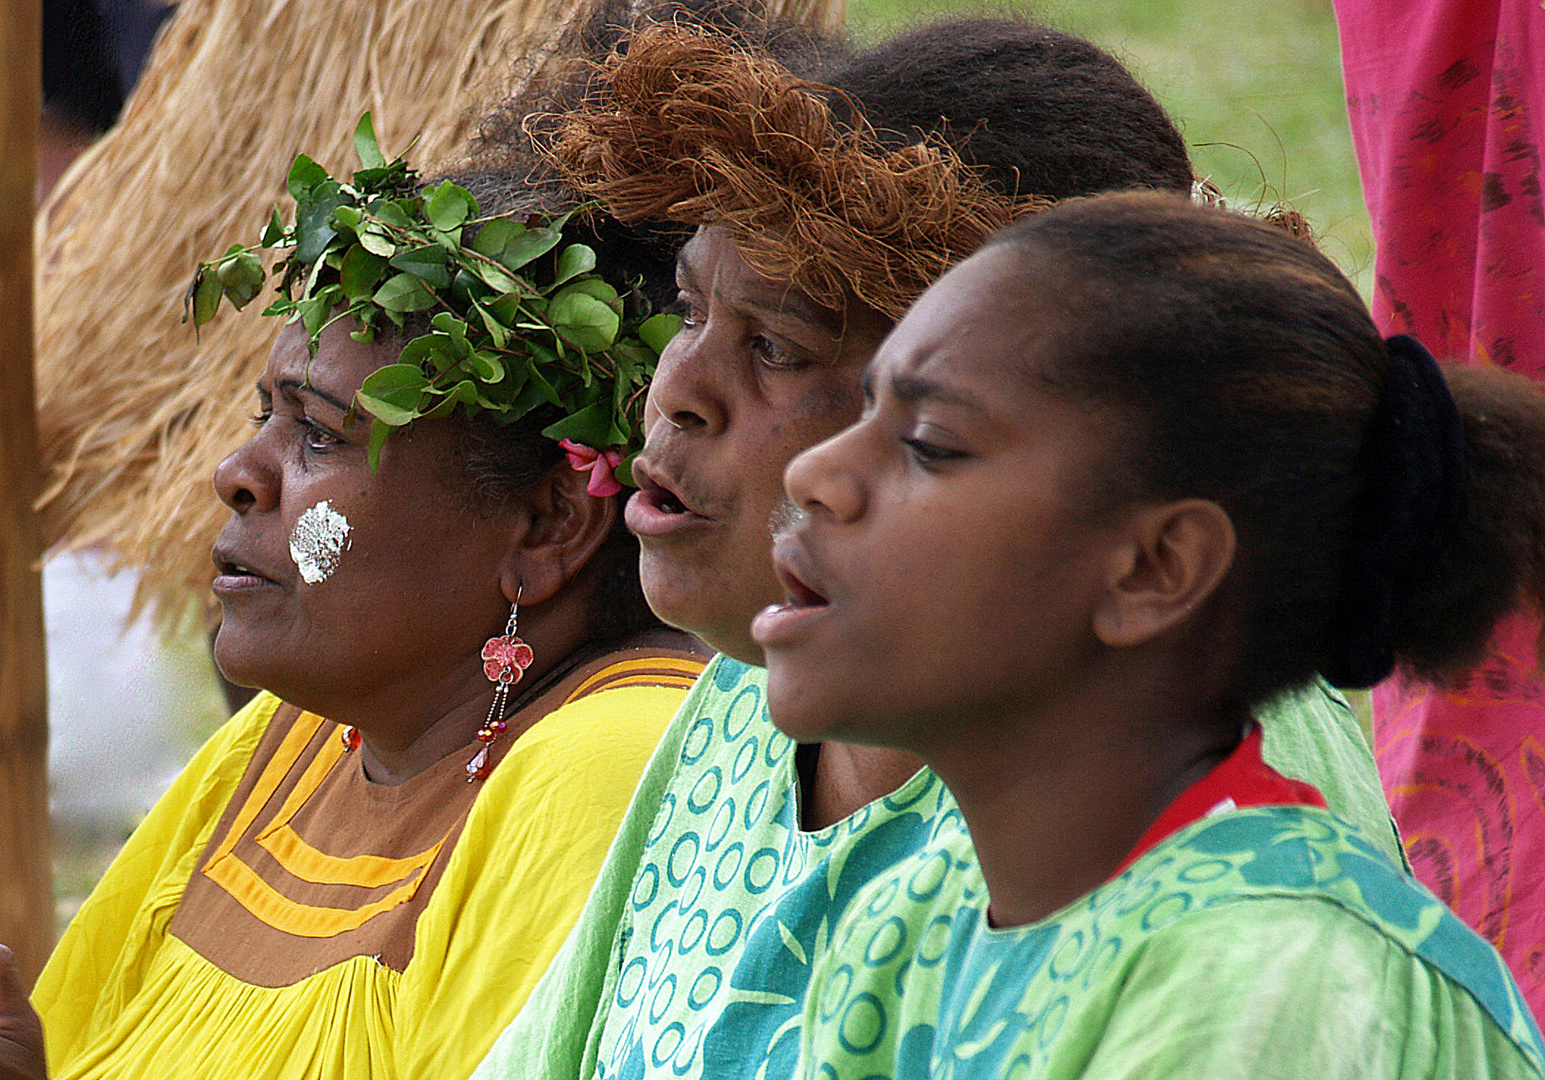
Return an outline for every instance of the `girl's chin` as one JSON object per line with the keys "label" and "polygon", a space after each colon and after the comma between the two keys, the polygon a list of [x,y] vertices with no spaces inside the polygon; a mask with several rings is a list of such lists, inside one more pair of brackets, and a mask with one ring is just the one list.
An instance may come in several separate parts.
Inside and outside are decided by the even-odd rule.
{"label": "girl's chin", "polygon": [[768,689],[768,718],[781,732],[798,743],[812,743],[828,741],[839,737],[833,729],[832,720],[834,708],[830,706],[823,708],[821,702],[808,694],[809,684],[803,684],[785,667],[781,672],[775,662],[769,664]]}

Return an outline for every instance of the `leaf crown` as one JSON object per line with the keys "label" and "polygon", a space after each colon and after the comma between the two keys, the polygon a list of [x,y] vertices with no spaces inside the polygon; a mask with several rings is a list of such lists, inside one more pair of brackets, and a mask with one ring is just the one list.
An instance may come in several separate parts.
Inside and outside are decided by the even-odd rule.
{"label": "leaf crown", "polygon": [[258,296],[266,276],[257,250],[279,249],[277,299],[262,313],[302,322],[314,357],[323,328],[345,316],[359,323],[353,339],[369,343],[389,322],[400,334],[423,326],[426,314],[429,330],[408,340],[396,362],[369,374],[356,395],[356,405],[372,417],[369,464],[375,470],[386,435],[419,419],[445,416],[460,406],[469,418],[487,414],[498,423],[511,424],[541,405],[556,405],[565,415],[541,434],[623,456],[617,479],[629,482],[628,464],[641,443],[642,398],[663,348],[682,323],[678,315],[652,312],[637,282],[611,283],[597,270],[596,252],[584,243],[564,243],[563,230],[572,215],[480,216],[476,198],[450,180],[422,187],[418,174],[401,155],[386,161],[367,111],[355,127],[354,143],[361,167],[344,183],[306,155],[296,156],[286,184],[296,203],[295,223],[286,226],[275,208],[257,246],[233,245],[217,260],[199,264],[185,300],[197,328],[213,319],[223,296],[239,311]]}

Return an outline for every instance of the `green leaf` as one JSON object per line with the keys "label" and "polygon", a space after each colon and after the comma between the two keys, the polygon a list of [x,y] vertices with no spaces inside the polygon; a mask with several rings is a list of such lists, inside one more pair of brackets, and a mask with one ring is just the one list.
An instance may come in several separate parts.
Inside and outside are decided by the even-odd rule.
{"label": "green leaf", "polygon": [[353,135],[353,143],[361,166],[367,169],[377,169],[385,166],[386,160],[379,147],[373,127],[371,112],[367,111],[361,116]]}
{"label": "green leaf", "polygon": [[348,205],[341,205],[334,211],[333,218],[335,225],[357,232],[363,218],[363,213],[357,207]]}
{"label": "green leaf", "polygon": [[408,312],[428,309],[435,304],[435,298],[418,278],[412,274],[404,272],[389,278],[376,292],[373,299],[376,304],[388,312]]}
{"label": "green leaf", "polygon": [[405,163],[399,159],[380,168],[363,168],[355,171],[351,178],[351,186],[361,191],[399,186],[405,180],[407,169]]}
{"label": "green leaf", "polygon": [[370,296],[384,274],[387,266],[386,260],[359,245],[351,245],[345,254],[340,271],[340,284],[345,295],[351,303]]}
{"label": "green leaf", "polygon": [[[410,215],[397,201],[385,200],[378,200],[367,207],[369,213],[386,225],[401,229],[409,229],[413,226]],[[402,200],[406,202],[415,202],[418,200]]]}
{"label": "green leaf", "polygon": [[497,292],[502,294],[519,291],[519,284],[516,279],[502,270],[498,265],[481,262],[469,266],[472,273]]}
{"label": "green leaf", "polygon": [[284,239],[285,228],[277,207],[274,207],[271,212],[271,217],[261,236],[261,242],[264,247],[271,247],[280,243]]}
{"label": "green leaf", "polygon": [[196,275],[192,290],[193,319],[196,329],[211,321],[217,312],[219,303],[223,290],[217,274],[213,273],[207,265],[201,265]]}
{"label": "green leaf", "polygon": [[430,361],[437,373],[442,372],[452,366],[456,362],[447,352],[452,340],[447,335],[439,333],[429,333],[415,338],[406,344],[398,358],[397,363],[421,368],[424,361]]}
{"label": "green leaf", "polygon": [[358,232],[359,244],[371,253],[385,258],[389,258],[396,254],[397,248],[396,244],[377,225],[368,225]]}
{"label": "green leaf", "polygon": [[525,366],[529,380],[528,391],[533,389],[541,398],[554,405],[562,405],[561,399],[555,390],[532,359],[528,358]]}
{"label": "green leaf", "polygon": [[454,397],[442,397],[436,404],[421,414],[419,419],[440,419],[450,414],[458,403]]}
{"label": "green leaf", "polygon": [[367,460],[372,474],[379,470],[379,457],[381,449],[393,428],[378,418],[372,421]]}
{"label": "green leaf", "polygon": [[239,311],[258,295],[264,278],[264,272],[258,259],[248,251],[237,247],[234,254],[230,253],[216,265],[216,275],[226,295]]}
{"label": "green leaf", "polygon": [[310,339],[315,339],[322,327],[327,322],[328,310],[327,304],[320,297],[311,297],[297,303],[296,308],[300,316],[305,331]]}
{"label": "green leaf", "polygon": [[429,287],[435,289],[448,289],[451,284],[451,276],[446,266],[446,250],[438,245],[430,244],[398,252],[390,258],[390,264],[421,279]]}
{"label": "green leaf", "polygon": [[511,402],[507,411],[500,415],[501,422],[512,423],[528,413],[547,399],[541,388],[533,381],[529,379],[529,368],[522,376],[525,380],[524,388],[520,392]]}
{"label": "green leaf", "polygon": [[481,322],[495,348],[503,350],[508,344],[508,333],[504,325],[496,315],[486,306],[474,300],[470,304],[478,314]]}
{"label": "green leaf", "polygon": [[587,245],[577,243],[566,246],[558,258],[557,273],[553,285],[560,284],[580,275],[594,270],[597,264],[596,252]]}
{"label": "green leaf", "polygon": [[524,320],[521,308],[545,310],[545,299],[529,297],[517,292],[509,292],[485,303],[488,309],[507,328],[519,326]]}
{"label": "green leaf", "polygon": [[614,468],[613,473],[618,482],[626,487],[639,487],[633,476],[633,464],[638,454],[636,452],[627,456]]}
{"label": "green leaf", "polygon": [[617,290],[607,282],[598,277],[576,281],[562,289],[553,299],[553,302],[569,293],[581,293],[591,296],[613,308],[620,315],[623,309]]}
{"label": "green leaf", "polygon": [[373,395],[401,404],[403,399],[401,395],[410,392],[415,396],[428,385],[428,380],[419,366],[401,361],[379,368],[369,374],[362,382],[361,389]]}
{"label": "green leaf", "polygon": [[673,313],[663,312],[654,315],[644,321],[638,328],[637,336],[658,356],[680,330],[685,321],[681,316]]}
{"label": "green leaf", "polygon": [[467,337],[468,325],[463,319],[450,312],[440,312],[433,317],[432,324],[442,332],[450,337],[457,347],[456,351],[459,356],[465,355],[468,349]]}
{"label": "green leaf", "polygon": [[470,193],[449,181],[445,181],[425,193],[427,200],[425,211],[428,219],[435,229],[445,232],[456,230],[476,211],[476,203]]}
{"label": "green leaf", "polygon": [[376,332],[373,326],[367,325],[356,331],[351,331],[349,336],[355,341],[362,344],[370,344],[376,339]]}
{"label": "green leaf", "polygon": [[344,200],[339,185],[334,181],[328,180],[315,186],[298,200],[295,234],[296,238],[295,258],[302,264],[309,265],[320,259],[328,244],[337,235],[332,223],[333,213]]}
{"label": "green leaf", "polygon": [[316,291],[314,297],[321,303],[325,310],[329,311],[336,306],[343,305],[346,299],[340,286],[334,283]]}
{"label": "green leaf", "polygon": [[369,394],[362,389],[356,393],[356,399],[360,407],[385,424],[395,427],[403,426],[411,422],[418,414],[413,408],[403,408]]}
{"label": "green leaf", "polygon": [[549,251],[561,241],[561,232],[547,226],[527,230],[511,238],[500,253],[495,257],[500,264],[512,271],[517,270]]}
{"label": "green leaf", "polygon": [[307,155],[301,153],[295,159],[288,174],[286,183],[288,192],[298,203],[316,185],[329,179],[327,172]]}
{"label": "green leaf", "polygon": [[612,432],[612,410],[609,402],[594,404],[579,410],[544,428],[541,433],[546,437],[556,440],[568,438],[596,449],[605,449],[616,443],[609,440]]}
{"label": "green leaf", "polygon": [[495,384],[501,381],[505,375],[505,368],[494,353],[486,350],[474,350],[470,353],[469,360],[474,372],[481,381],[488,384]]}
{"label": "green leaf", "polygon": [[581,292],[567,292],[553,300],[546,314],[557,332],[566,340],[582,349],[593,351],[604,349],[614,343],[620,324],[620,316],[608,305],[594,297]]}
{"label": "green leaf", "polygon": [[526,225],[506,218],[495,218],[482,225],[470,245],[473,250],[490,258],[497,258],[514,237],[526,231]]}
{"label": "green leaf", "polygon": [[415,364],[398,363],[380,368],[366,377],[356,395],[359,405],[385,424],[396,427],[410,423],[419,413],[422,394],[429,384],[422,370]]}

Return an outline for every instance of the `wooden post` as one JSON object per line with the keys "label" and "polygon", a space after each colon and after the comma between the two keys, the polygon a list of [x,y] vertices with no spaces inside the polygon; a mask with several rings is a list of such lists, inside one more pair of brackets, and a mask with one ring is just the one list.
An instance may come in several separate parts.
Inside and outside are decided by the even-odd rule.
{"label": "wooden post", "polygon": [[[29,986],[52,946],[54,918],[48,830],[46,680],[40,572],[41,543],[34,503],[40,483],[34,392],[33,275],[32,240],[41,94],[41,20],[39,0],[0,0],[0,158],[0,326],[5,326],[0,354],[0,940],[12,947]],[[101,298],[80,297],[80,303],[101,302]]]}

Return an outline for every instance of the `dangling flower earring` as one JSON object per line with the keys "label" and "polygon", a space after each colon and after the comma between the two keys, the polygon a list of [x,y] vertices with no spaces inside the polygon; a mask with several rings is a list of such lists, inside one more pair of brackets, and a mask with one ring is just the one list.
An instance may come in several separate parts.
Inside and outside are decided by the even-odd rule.
{"label": "dangling flower earring", "polygon": [[523,582],[518,589],[503,635],[489,639],[481,652],[485,676],[495,683],[494,697],[485,723],[477,733],[477,738],[483,745],[465,767],[470,782],[485,778],[489,771],[489,753],[492,742],[508,728],[504,718],[511,687],[520,681],[525,670],[534,660],[533,650],[516,636],[518,607],[523,588]]}

